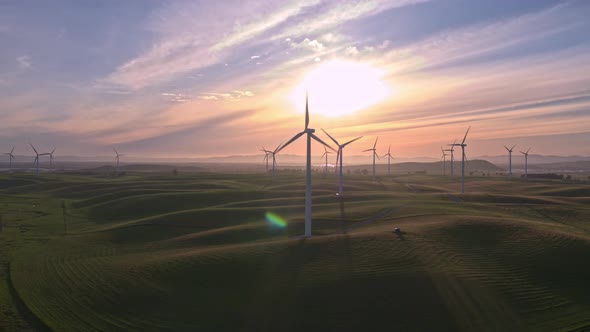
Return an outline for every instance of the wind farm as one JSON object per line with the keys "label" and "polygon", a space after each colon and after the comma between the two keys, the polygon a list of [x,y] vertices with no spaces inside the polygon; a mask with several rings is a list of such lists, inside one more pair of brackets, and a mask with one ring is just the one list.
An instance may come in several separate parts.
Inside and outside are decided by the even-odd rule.
{"label": "wind farm", "polygon": [[590,330],[590,134],[589,51],[590,5],[582,1],[431,1],[194,1],[108,1],[92,7],[79,3],[6,3],[1,11],[0,115],[0,331],[503,331],[578,332]]}

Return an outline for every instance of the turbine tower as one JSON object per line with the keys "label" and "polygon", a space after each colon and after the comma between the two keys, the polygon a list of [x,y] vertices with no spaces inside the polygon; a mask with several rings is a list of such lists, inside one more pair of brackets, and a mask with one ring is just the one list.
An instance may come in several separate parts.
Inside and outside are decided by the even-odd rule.
{"label": "turbine tower", "polygon": [[529,148],[526,152],[520,151],[525,157],[525,179],[529,178],[528,177],[528,154],[531,148],[529,146]]}
{"label": "turbine tower", "polygon": [[306,184],[305,207],[305,236],[310,238],[311,234],[311,165],[311,139],[313,139],[334,151],[334,149],[328,145],[315,135],[314,136],[315,129],[309,128],[309,118],[308,97],[306,92],[305,126],[304,130],[297,134],[281,147],[274,152],[277,153],[305,134],[307,134],[306,165]]}
{"label": "turbine tower", "polygon": [[465,141],[468,133],[470,129],[470,126],[469,126],[461,143],[454,143],[450,146],[460,146],[462,151],[462,155],[461,172],[462,172],[461,177],[461,193],[464,193],[464,186],[465,166],[466,157],[465,150],[465,146],[466,148],[467,144],[465,144]]}
{"label": "turbine tower", "polygon": [[12,149],[9,153],[5,153],[4,155],[8,155],[9,157],[9,170],[12,170],[12,160],[14,160],[15,159],[13,154],[15,147],[14,145]]}
{"label": "turbine tower", "polygon": [[30,145],[34,151],[36,155],[33,164],[33,166],[36,167],[36,171],[38,175],[39,171],[39,157],[40,155],[33,145],[30,142]]}
{"label": "turbine tower", "polygon": [[379,160],[379,157],[376,151],[376,146],[378,138],[379,137],[377,137],[373,147],[372,149],[363,150],[363,152],[365,152],[372,151],[373,155],[373,177],[375,181],[376,179],[376,175],[375,162],[376,162],[375,158],[376,156]]}
{"label": "turbine tower", "polygon": [[347,142],[343,144],[339,144],[337,140],[335,139],[324,130],[322,129],[323,132],[335,143],[338,148],[337,153],[337,157],[336,164],[338,165],[339,162],[339,190],[338,194],[341,198],[343,194],[343,185],[342,181],[343,173],[342,169],[343,163],[343,148],[347,146],[349,144],[363,137],[361,136],[360,136]]}
{"label": "turbine tower", "polygon": [[444,152],[449,150],[444,150],[441,146],[442,158],[441,156],[441,161],[443,161],[443,175],[446,175],[446,156],[449,155]]}
{"label": "turbine tower", "polygon": [[515,145],[510,148],[504,145],[505,149],[508,151],[509,155],[509,175],[512,176],[511,160],[511,156],[514,148],[516,145]]}
{"label": "turbine tower", "polygon": [[325,172],[327,175],[328,171],[328,154],[332,153],[331,151],[330,153],[324,145],[324,150],[325,150],[324,154],[320,157],[320,161],[325,155]]}
{"label": "turbine tower", "polygon": [[388,153],[383,156],[384,157],[388,157],[388,173],[389,177],[391,175],[390,168],[390,160],[394,158],[393,157],[390,152],[391,148],[391,144],[390,144],[388,149]]}

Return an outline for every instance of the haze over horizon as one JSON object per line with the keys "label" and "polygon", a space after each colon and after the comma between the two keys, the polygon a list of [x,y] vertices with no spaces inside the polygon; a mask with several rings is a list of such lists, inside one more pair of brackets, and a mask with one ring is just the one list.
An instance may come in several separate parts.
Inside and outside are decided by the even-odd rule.
{"label": "haze over horizon", "polygon": [[[310,0],[286,3],[279,1],[194,1],[103,1],[99,3],[22,1],[0,4],[0,142],[0,154],[16,145],[15,155],[30,154],[29,141],[44,153],[57,146],[56,155],[111,155],[113,145],[122,153],[142,157],[183,158],[256,154],[261,146],[273,148],[303,128],[305,90],[309,90],[310,126],[317,129],[323,128],[338,139],[365,136],[347,148],[347,155],[359,155],[379,137],[378,150],[382,155],[391,143],[393,156],[440,158],[440,146],[462,138],[468,125],[472,126],[467,143],[469,156],[505,154],[503,146],[517,144],[516,150],[532,146],[531,154],[590,156],[590,39],[590,1],[528,1],[374,0],[359,2]],[[304,140],[291,144],[283,153],[303,155]],[[312,153],[320,155],[322,147],[314,145]]]}

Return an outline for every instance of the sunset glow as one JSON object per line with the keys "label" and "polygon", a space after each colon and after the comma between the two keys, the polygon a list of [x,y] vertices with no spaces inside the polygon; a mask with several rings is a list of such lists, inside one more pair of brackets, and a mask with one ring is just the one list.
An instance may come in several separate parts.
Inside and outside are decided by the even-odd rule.
{"label": "sunset glow", "polygon": [[302,81],[294,90],[291,96],[292,101],[298,110],[304,111],[304,101],[303,97],[308,91],[313,102],[313,113],[331,117],[345,116],[381,101],[388,96],[389,91],[381,79],[383,71],[365,64],[346,61],[336,60],[319,66],[307,73]]}

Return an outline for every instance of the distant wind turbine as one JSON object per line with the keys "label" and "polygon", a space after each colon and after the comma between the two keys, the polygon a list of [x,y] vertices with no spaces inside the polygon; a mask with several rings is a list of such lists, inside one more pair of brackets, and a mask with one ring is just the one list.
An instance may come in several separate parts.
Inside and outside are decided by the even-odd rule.
{"label": "distant wind turbine", "polygon": [[375,161],[376,156],[379,160],[379,157],[376,151],[376,146],[378,138],[379,137],[377,137],[373,147],[372,149],[363,150],[363,152],[365,152],[372,151],[373,157],[373,178],[376,179],[376,172],[375,165],[376,159]]}
{"label": "distant wind turbine", "polygon": [[273,151],[269,151],[269,154],[272,155],[272,180],[274,180],[275,175],[276,159],[276,155],[281,148],[282,143],[281,142]]}
{"label": "distant wind turbine", "polygon": [[390,144],[388,149],[388,153],[382,156],[384,157],[388,157],[388,175],[391,175],[390,168],[390,160],[394,158],[393,157],[391,154],[391,144]]}
{"label": "distant wind turbine", "polygon": [[454,175],[454,146],[456,142],[456,139],[451,146],[451,148],[446,150],[444,150],[450,152],[451,157],[450,164],[450,176],[453,177]]}
{"label": "distant wind turbine", "polygon": [[117,150],[114,147],[113,149],[116,155],[115,157],[116,163],[116,169],[118,172],[119,168],[120,157],[125,156],[124,154],[119,154]]}
{"label": "distant wind turbine", "polygon": [[528,154],[531,148],[529,146],[529,148],[526,152],[520,151],[525,157],[525,178],[528,178]]}
{"label": "distant wind turbine", "polygon": [[55,152],[56,148],[55,148],[49,153],[48,154],[50,157],[50,169],[52,169],[53,161],[54,160],[53,153]]}
{"label": "distant wind turbine", "polygon": [[508,151],[509,155],[509,175],[512,176],[511,160],[511,156],[514,148],[516,145],[515,145],[510,148],[504,145],[505,149]]}
{"label": "distant wind turbine", "polygon": [[36,171],[38,175],[39,171],[39,157],[40,155],[33,145],[30,142],[30,145],[34,151],[36,155],[33,164],[33,166],[36,167]]}
{"label": "distant wind turbine", "polygon": [[12,170],[12,160],[15,159],[13,154],[15,147],[14,145],[12,149],[9,153],[5,153],[4,155],[8,155],[9,157],[9,170]]}
{"label": "distant wind turbine", "polygon": [[263,145],[262,148],[259,150],[265,153],[264,159],[263,159],[266,165],[266,174],[268,174],[269,168],[268,162],[269,156],[271,153],[271,151],[265,149]]}
{"label": "distant wind turbine", "polygon": [[306,183],[305,206],[305,236],[310,238],[311,234],[311,161],[311,140],[312,138],[318,142],[334,151],[334,149],[324,142],[314,134],[315,129],[309,128],[309,118],[308,97],[306,93],[305,125],[304,130],[297,134],[275,152],[277,153],[299,138],[305,134],[307,134],[306,169]]}
{"label": "distant wind turbine", "polygon": [[443,163],[443,175],[446,175],[446,156],[449,155],[444,152],[449,150],[444,150],[441,146],[441,150],[442,154],[441,160]]}
{"label": "distant wind turbine", "polygon": [[326,147],[327,146],[324,146],[324,150],[325,150],[324,154],[320,157],[320,160],[325,157],[325,172],[327,175],[328,171],[328,155],[333,152],[330,152],[328,151]]}
{"label": "distant wind turbine", "polygon": [[450,146],[460,146],[462,150],[462,155],[461,172],[462,170],[461,179],[461,193],[464,193],[464,186],[465,166],[466,157],[465,150],[465,146],[466,148],[467,144],[465,144],[465,141],[468,133],[470,129],[470,126],[469,126],[461,143],[454,143]]}
{"label": "distant wind turbine", "polygon": [[342,144],[339,144],[337,140],[335,139],[329,134],[324,130],[322,129],[323,132],[336,144],[338,148],[337,152],[337,156],[336,163],[338,168],[339,166],[339,191],[338,193],[341,198],[343,194],[343,185],[342,181],[343,173],[342,166],[343,168],[343,148],[347,146],[349,144],[363,137],[361,136],[360,136],[356,138]]}

